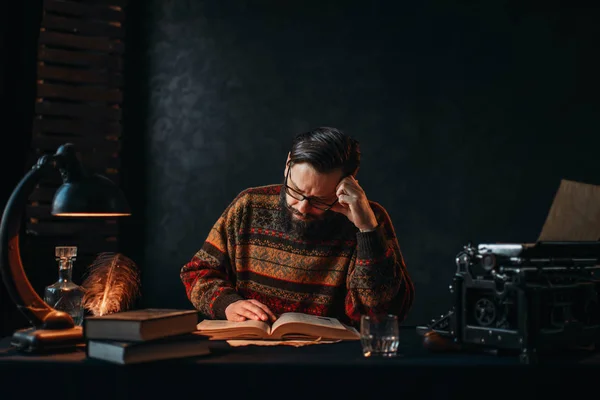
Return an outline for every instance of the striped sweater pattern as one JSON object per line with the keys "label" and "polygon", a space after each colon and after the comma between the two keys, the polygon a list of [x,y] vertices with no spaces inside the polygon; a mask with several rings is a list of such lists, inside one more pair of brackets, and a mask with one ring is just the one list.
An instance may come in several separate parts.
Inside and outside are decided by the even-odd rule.
{"label": "striped sweater pattern", "polygon": [[414,287],[406,268],[390,218],[382,206],[372,201],[370,203],[379,224],[374,232],[360,232],[344,215],[332,212],[323,228],[309,239],[296,233],[286,225],[284,214],[287,210],[281,205],[284,193],[280,184],[247,189],[241,192],[225,210],[211,229],[205,242],[192,258],[181,268],[180,276],[189,300],[208,319],[226,319],[225,310],[229,304],[242,299],[255,299],[267,306],[277,315],[287,312],[296,312],[335,317],[346,323],[357,326],[361,314],[392,313],[399,316],[401,322],[406,316],[414,300]]}

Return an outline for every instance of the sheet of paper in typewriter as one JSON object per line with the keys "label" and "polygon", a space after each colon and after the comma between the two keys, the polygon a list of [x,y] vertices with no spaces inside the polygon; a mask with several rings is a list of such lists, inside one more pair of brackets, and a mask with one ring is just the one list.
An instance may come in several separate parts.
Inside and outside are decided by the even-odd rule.
{"label": "sheet of paper in typewriter", "polygon": [[539,237],[538,241],[595,241],[600,240],[600,186],[596,185],[562,179]]}

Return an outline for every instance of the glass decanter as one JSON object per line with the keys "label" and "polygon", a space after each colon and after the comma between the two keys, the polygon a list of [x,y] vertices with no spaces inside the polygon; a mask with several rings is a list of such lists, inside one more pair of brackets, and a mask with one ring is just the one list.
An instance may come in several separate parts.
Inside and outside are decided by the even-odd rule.
{"label": "glass decanter", "polygon": [[77,254],[77,246],[57,246],[55,249],[55,255],[59,268],[59,272],[58,281],[51,285],[45,287],[44,301],[50,306],[57,310],[67,312],[73,318],[75,325],[82,325],[84,313],[82,302],[84,292],[83,288],[72,281],[73,262],[75,261]]}

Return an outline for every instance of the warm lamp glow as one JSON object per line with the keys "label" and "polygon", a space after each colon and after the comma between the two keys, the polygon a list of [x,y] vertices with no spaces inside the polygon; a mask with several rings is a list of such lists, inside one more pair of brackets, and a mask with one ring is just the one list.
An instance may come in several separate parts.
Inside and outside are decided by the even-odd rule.
{"label": "warm lamp glow", "polygon": [[128,213],[61,213],[57,214],[53,214],[54,216],[65,217],[101,217],[99,218],[116,217],[129,216],[132,214]]}

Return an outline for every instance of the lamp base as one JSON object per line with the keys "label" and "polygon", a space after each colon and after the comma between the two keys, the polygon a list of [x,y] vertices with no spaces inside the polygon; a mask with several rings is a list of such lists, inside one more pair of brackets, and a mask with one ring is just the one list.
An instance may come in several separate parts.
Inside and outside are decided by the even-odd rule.
{"label": "lamp base", "polygon": [[76,326],[72,328],[62,329],[43,329],[29,328],[16,331],[11,338],[11,343],[19,352],[34,353],[42,353],[74,350],[77,346],[85,343],[83,334],[83,330],[81,326]]}

